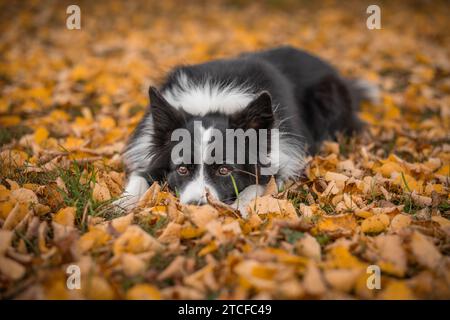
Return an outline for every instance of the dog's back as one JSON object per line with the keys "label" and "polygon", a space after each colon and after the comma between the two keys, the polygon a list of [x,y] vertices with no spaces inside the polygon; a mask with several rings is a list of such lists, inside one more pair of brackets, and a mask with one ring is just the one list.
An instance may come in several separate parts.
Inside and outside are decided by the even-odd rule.
{"label": "dog's back", "polygon": [[246,88],[253,94],[263,91],[267,91],[271,94],[278,116],[282,120],[281,129],[290,131],[304,138],[310,153],[315,153],[323,140],[335,138],[337,132],[349,133],[358,132],[363,126],[356,113],[361,100],[368,99],[374,99],[376,89],[363,81],[355,81],[342,78],[336,70],[329,64],[321,59],[306,52],[287,46],[254,53],[245,53],[234,59],[217,60],[201,64],[177,68],[169,75],[161,90],[163,94],[170,95],[174,87],[180,85],[181,74],[187,76],[191,83],[203,83],[207,77],[213,82],[232,86]]}

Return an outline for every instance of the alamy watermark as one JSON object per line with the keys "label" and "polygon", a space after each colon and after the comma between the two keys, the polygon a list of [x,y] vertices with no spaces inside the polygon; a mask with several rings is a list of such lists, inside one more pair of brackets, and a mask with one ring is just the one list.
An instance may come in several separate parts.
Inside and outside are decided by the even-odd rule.
{"label": "alamy watermark", "polygon": [[69,30],[80,30],[81,28],[81,10],[79,6],[77,5],[69,5],[66,10],[66,14],[69,15],[66,19],[66,28]]}
{"label": "alamy watermark", "polygon": [[381,8],[377,5],[372,4],[367,7],[366,12],[366,13],[371,15],[366,19],[366,25],[369,30],[380,29],[381,29]]}
{"label": "alamy watermark", "polygon": [[[190,131],[184,128],[180,128],[173,131],[170,140],[178,143],[172,148],[171,155],[172,162],[176,164],[221,164],[225,162],[231,164],[257,164],[261,165],[261,175],[273,175],[277,173],[279,164],[279,154],[280,134],[278,129],[260,129],[256,130],[251,128],[246,130],[240,129],[226,129],[224,138],[222,131],[215,128],[204,129],[201,121],[194,121],[194,131],[193,138]],[[197,147],[192,148],[192,144]]]}
{"label": "alamy watermark", "polygon": [[368,289],[372,290],[377,289],[377,290],[381,289],[381,270],[379,266],[377,265],[371,265],[367,267],[366,273],[371,275],[367,277],[366,284],[366,285]]}
{"label": "alamy watermark", "polygon": [[74,264],[72,264],[67,267],[66,272],[68,276],[66,281],[66,285],[69,290],[77,290],[81,289],[81,271],[79,266]]}

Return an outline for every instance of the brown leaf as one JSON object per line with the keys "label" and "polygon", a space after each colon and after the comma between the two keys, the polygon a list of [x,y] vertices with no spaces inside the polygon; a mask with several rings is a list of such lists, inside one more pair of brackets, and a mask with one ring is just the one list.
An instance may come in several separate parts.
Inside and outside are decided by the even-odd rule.
{"label": "brown leaf", "polygon": [[411,250],[417,262],[421,265],[427,268],[431,269],[435,269],[441,261],[442,256],[435,246],[427,237],[416,231],[412,235],[410,240],[411,242],[410,244]]}

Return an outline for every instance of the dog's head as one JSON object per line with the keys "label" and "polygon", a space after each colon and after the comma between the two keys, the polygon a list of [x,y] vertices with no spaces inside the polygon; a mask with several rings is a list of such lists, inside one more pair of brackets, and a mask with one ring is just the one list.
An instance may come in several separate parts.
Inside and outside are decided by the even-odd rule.
{"label": "dog's head", "polygon": [[202,204],[206,202],[206,190],[222,201],[230,203],[236,199],[238,193],[250,185],[267,183],[269,175],[261,175],[261,168],[267,167],[270,150],[270,144],[271,130],[274,124],[271,96],[266,92],[258,93],[246,107],[232,114],[226,114],[218,112],[211,112],[200,116],[187,113],[183,109],[172,105],[152,86],[149,90],[151,104],[150,111],[153,122],[152,139],[151,164],[152,170],[164,175],[168,182],[170,188],[179,195],[182,203]]}

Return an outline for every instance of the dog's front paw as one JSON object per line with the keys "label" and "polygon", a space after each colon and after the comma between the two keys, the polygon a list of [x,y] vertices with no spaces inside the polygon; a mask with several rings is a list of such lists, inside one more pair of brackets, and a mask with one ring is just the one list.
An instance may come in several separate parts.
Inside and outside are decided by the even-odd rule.
{"label": "dog's front paw", "polygon": [[130,210],[136,207],[141,197],[146,191],[149,187],[148,183],[146,179],[140,176],[135,174],[131,174],[125,190],[119,199],[113,202],[113,205],[120,210],[125,212]]}
{"label": "dog's front paw", "polygon": [[248,211],[248,206],[252,200],[253,200],[257,197],[263,195],[264,191],[265,191],[265,187],[260,185],[250,185],[250,186],[243,190],[239,195],[237,199],[232,205],[232,207],[239,210],[243,218],[247,218],[249,212]]}
{"label": "dog's front paw", "polygon": [[119,199],[115,200],[112,204],[116,209],[122,211],[122,212],[126,212],[135,208],[139,201],[139,197],[137,196],[132,195],[128,193],[123,193]]}

